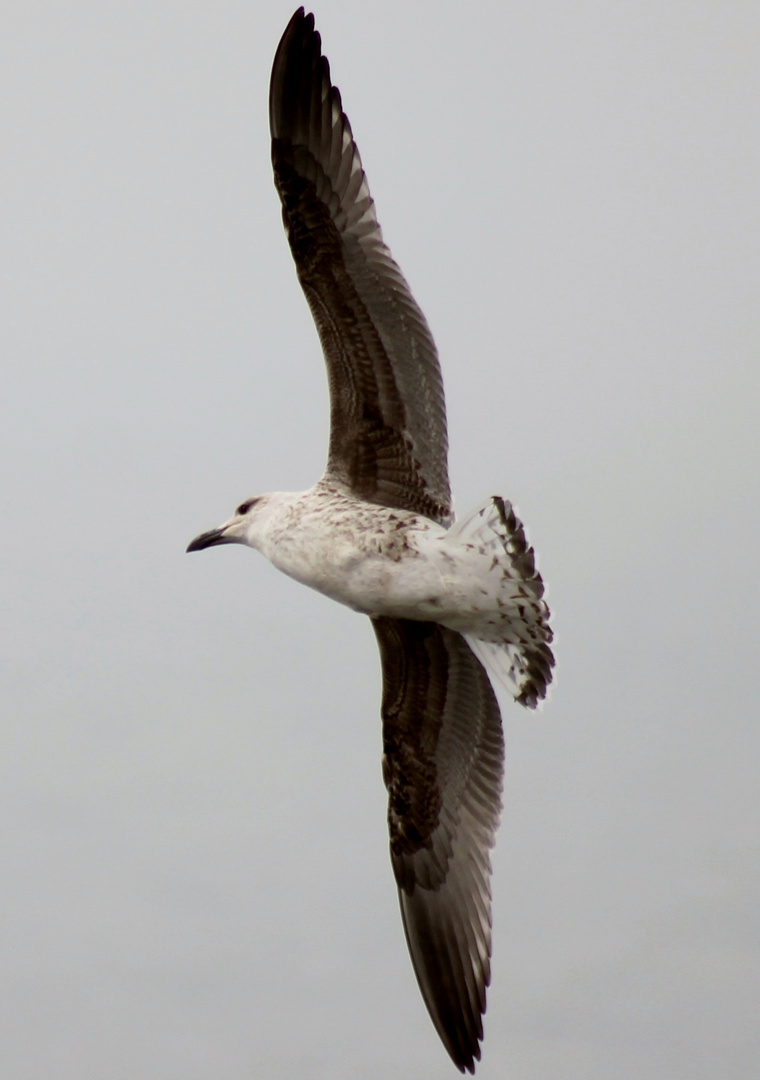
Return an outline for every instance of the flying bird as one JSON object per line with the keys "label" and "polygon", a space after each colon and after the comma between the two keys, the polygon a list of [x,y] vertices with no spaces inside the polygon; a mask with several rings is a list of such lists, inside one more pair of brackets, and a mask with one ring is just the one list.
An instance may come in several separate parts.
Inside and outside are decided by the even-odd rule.
{"label": "flying bird", "polygon": [[327,465],[323,476],[308,492],[271,492],[244,499],[227,523],[192,540],[188,552],[236,542],[257,549],[281,571],[372,619],[382,662],[383,779],[387,787],[390,851],[407,943],[422,996],[444,1046],[459,1070],[473,1072],[480,1054],[491,954],[490,854],[500,816],[504,753],[501,717],[491,678],[503,684],[521,705],[533,709],[546,694],[554,662],[549,614],[532,547],[509,501],[495,496],[468,518],[455,522],[448,476],[446,417],[441,373],[432,334],[382,236],[359,153],[311,16],[299,7],[283,34],[272,67],[269,104],[274,178],[296,271],[322,343],[329,383],[331,420]]}

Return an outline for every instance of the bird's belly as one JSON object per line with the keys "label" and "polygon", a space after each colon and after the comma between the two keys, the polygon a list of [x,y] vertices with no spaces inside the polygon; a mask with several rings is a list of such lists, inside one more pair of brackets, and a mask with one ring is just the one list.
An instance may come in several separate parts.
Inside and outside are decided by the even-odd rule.
{"label": "bird's belly", "polygon": [[382,545],[358,545],[354,541],[333,536],[324,540],[313,535],[305,539],[292,534],[288,542],[279,541],[275,550],[266,553],[274,565],[289,576],[358,612],[372,616],[384,615],[401,618],[422,619],[437,618],[446,592],[446,586],[440,572],[433,563],[418,552],[407,547],[398,551],[382,550]]}
{"label": "bird's belly", "polygon": [[278,550],[271,562],[290,577],[344,605],[369,616],[393,616],[400,619],[429,619],[437,608],[445,586],[435,567],[419,558],[409,558],[398,562],[357,550],[351,546],[332,543],[321,552],[312,545],[308,552]]}
{"label": "bird's belly", "polygon": [[342,601],[368,615],[424,620],[438,618],[446,600],[446,586],[437,568],[430,562],[419,556],[411,556],[394,564],[378,558],[369,558],[362,561],[346,576],[345,583],[350,599]]}

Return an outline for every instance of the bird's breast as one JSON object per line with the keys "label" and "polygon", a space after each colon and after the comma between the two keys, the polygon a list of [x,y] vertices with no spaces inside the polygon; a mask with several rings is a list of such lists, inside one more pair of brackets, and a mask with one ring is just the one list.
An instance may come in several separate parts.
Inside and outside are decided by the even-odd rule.
{"label": "bird's breast", "polygon": [[435,609],[444,586],[439,570],[420,548],[419,537],[430,529],[443,532],[440,526],[422,521],[412,514],[366,504],[351,513],[340,513],[342,507],[323,507],[318,504],[282,519],[270,533],[259,549],[281,572],[343,604],[363,614],[415,618],[427,617]]}

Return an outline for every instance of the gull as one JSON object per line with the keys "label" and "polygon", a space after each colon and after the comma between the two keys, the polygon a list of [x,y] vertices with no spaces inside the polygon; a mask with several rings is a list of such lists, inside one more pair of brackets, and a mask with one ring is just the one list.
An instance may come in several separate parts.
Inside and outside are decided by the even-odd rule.
{"label": "gull", "polygon": [[274,178],[297,275],[316,324],[328,373],[331,413],[328,459],[323,477],[308,492],[271,492],[244,499],[227,523],[192,540],[188,552],[236,542],[254,548],[285,574],[372,619],[382,663],[383,778],[387,789],[391,860],[409,952],[422,996],[439,1037],[459,1070],[473,1072],[480,1055],[491,954],[491,850],[500,818],[504,752],[501,718],[492,680],[505,686],[520,704],[533,709],[546,694],[554,665],[548,609],[533,550],[509,501],[495,495],[469,517],[455,522],[448,477],[446,417],[441,373],[432,334],[382,236],[355,141],[311,15],[299,7],[286,28],[273,62],[269,103]]}

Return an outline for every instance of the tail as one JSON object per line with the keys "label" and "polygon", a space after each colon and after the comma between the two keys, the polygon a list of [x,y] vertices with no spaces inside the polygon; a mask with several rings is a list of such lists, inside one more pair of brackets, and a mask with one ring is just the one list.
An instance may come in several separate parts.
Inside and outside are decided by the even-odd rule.
{"label": "tail", "polygon": [[535,552],[528,543],[523,526],[515,514],[510,502],[495,495],[476,513],[452,526],[447,535],[447,540],[475,548],[479,554],[492,557],[491,566],[501,573],[496,602],[498,614],[486,636],[467,634],[468,644],[481,662],[520,704],[532,709],[546,696],[555,661],[550,645],[554,635],[549,624],[550,612],[544,598],[544,584],[535,564]]}

